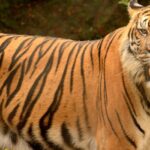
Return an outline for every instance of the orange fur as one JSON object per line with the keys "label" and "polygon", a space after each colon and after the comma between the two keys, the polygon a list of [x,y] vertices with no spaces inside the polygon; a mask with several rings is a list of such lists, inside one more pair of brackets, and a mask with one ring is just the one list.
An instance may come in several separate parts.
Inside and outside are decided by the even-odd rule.
{"label": "orange fur", "polygon": [[[100,40],[90,41],[75,41],[66,39],[18,35],[0,34],[0,141],[0,145],[8,146],[17,150],[71,150],[149,150],[150,137],[149,126],[150,120],[149,115],[149,91],[148,82],[146,78],[143,62],[149,55],[145,54],[141,59],[141,55],[145,52],[147,44],[135,25],[146,11],[150,12],[149,7],[145,7],[137,11],[127,26],[116,30]],[[135,39],[131,38],[131,34],[138,39],[135,43],[140,39],[140,46],[135,48],[131,43]]]}

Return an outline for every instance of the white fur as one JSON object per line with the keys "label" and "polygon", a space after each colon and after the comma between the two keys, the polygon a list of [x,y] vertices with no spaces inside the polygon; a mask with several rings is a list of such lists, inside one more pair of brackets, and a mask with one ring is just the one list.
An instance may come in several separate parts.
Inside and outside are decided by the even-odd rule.
{"label": "white fur", "polygon": [[121,59],[123,66],[123,67],[132,78],[134,78],[134,80],[136,83],[140,83],[144,81],[145,80],[143,67],[141,63],[132,55],[134,54],[130,54],[127,49],[128,49],[129,41],[127,40],[125,40],[124,43],[121,48],[121,52],[122,56]]}
{"label": "white fur", "polygon": [[147,83],[146,81],[146,86],[149,90],[150,92],[150,81],[148,81]]}
{"label": "white fur", "polygon": [[[128,48],[130,43],[127,38],[127,35],[124,35],[120,48],[121,55],[121,59],[123,67],[123,68],[126,72],[125,73],[129,74],[133,79],[134,77],[133,81],[136,83],[139,83],[143,85],[146,95],[148,99],[149,102],[150,100],[150,81],[146,82],[145,79],[144,71],[142,63],[137,59],[136,55],[136,53],[134,57],[133,54],[132,54],[128,52]],[[140,123],[142,127],[143,124],[143,129],[144,129],[146,134],[140,140],[140,137],[136,137],[139,138],[138,144],[137,146],[137,150],[150,150],[150,132],[149,130],[150,126],[150,122],[149,117],[143,117],[145,116],[144,114]],[[144,103],[144,109],[148,112],[150,112],[149,108]],[[142,28],[146,27],[147,24],[144,24],[146,25]],[[145,115],[145,112],[144,113]]]}
{"label": "white fur", "polygon": [[13,145],[10,139],[9,134],[5,135],[3,135],[0,131],[0,147],[4,148],[8,147],[7,148],[15,150],[32,150],[22,138],[19,138],[17,144],[15,145]]}
{"label": "white fur", "polygon": [[[75,147],[76,145],[77,149],[78,147],[82,149],[91,150],[97,150],[96,146],[96,142],[95,138],[88,135],[84,136],[82,140],[83,141],[79,141],[78,137],[78,133],[74,130],[70,128],[70,130],[73,136],[73,141],[72,141]],[[56,142],[54,143],[60,143],[58,144],[63,146],[62,147],[66,150],[70,149],[69,150],[71,149],[67,147],[69,146],[64,145],[64,142],[61,135],[61,131],[59,131],[59,125],[58,127],[50,131],[48,135],[51,140],[54,141]]]}
{"label": "white fur", "polygon": [[[137,150],[150,150],[150,133],[148,134],[147,134],[142,142],[140,142],[140,144]],[[148,127],[149,129],[149,126]]]}

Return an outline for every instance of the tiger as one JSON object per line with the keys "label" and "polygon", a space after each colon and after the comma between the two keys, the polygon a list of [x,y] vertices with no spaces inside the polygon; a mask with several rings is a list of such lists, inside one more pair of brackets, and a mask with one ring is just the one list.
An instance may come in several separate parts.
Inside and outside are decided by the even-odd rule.
{"label": "tiger", "polygon": [[119,28],[100,39],[89,41],[77,41],[69,39],[58,38],[46,36],[21,35],[0,33],[0,146],[15,150],[150,150],[150,56],[150,6],[142,6],[135,0],[129,0],[128,9],[130,19],[127,25]]}

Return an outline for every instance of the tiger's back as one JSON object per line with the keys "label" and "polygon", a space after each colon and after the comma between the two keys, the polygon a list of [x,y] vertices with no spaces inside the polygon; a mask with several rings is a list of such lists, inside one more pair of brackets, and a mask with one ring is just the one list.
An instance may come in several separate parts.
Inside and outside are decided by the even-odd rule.
{"label": "tiger's back", "polygon": [[97,64],[93,58],[94,48],[96,48],[100,45],[100,41],[86,42],[78,42],[76,41],[45,37],[20,36],[16,35],[2,35],[1,40],[1,70],[0,74],[1,80],[0,87],[1,101],[2,99],[1,108],[1,119],[5,126],[8,126],[10,132],[20,136],[26,141],[34,147],[34,144],[42,149],[49,147],[53,149],[67,149],[71,148],[78,149],[88,149],[88,143],[93,142],[95,129],[91,126],[91,121],[96,127],[96,118],[92,115],[88,116],[91,111],[95,114],[95,109],[88,111],[91,106],[95,107],[95,102],[91,100],[95,91],[91,89],[98,80],[93,76],[98,75],[95,71],[99,68],[94,64]]}

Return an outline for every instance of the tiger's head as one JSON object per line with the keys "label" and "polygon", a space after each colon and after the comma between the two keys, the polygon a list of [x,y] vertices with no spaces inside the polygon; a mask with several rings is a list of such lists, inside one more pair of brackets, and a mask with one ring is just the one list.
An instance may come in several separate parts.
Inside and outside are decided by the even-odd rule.
{"label": "tiger's head", "polygon": [[150,81],[150,6],[143,7],[142,5],[138,4],[139,3],[135,0],[130,0],[128,7],[128,11],[130,16],[130,20],[128,24],[125,28],[126,33],[125,31],[123,38],[121,46],[121,53],[123,66],[126,70],[133,78],[136,83],[142,83],[140,82]]}

